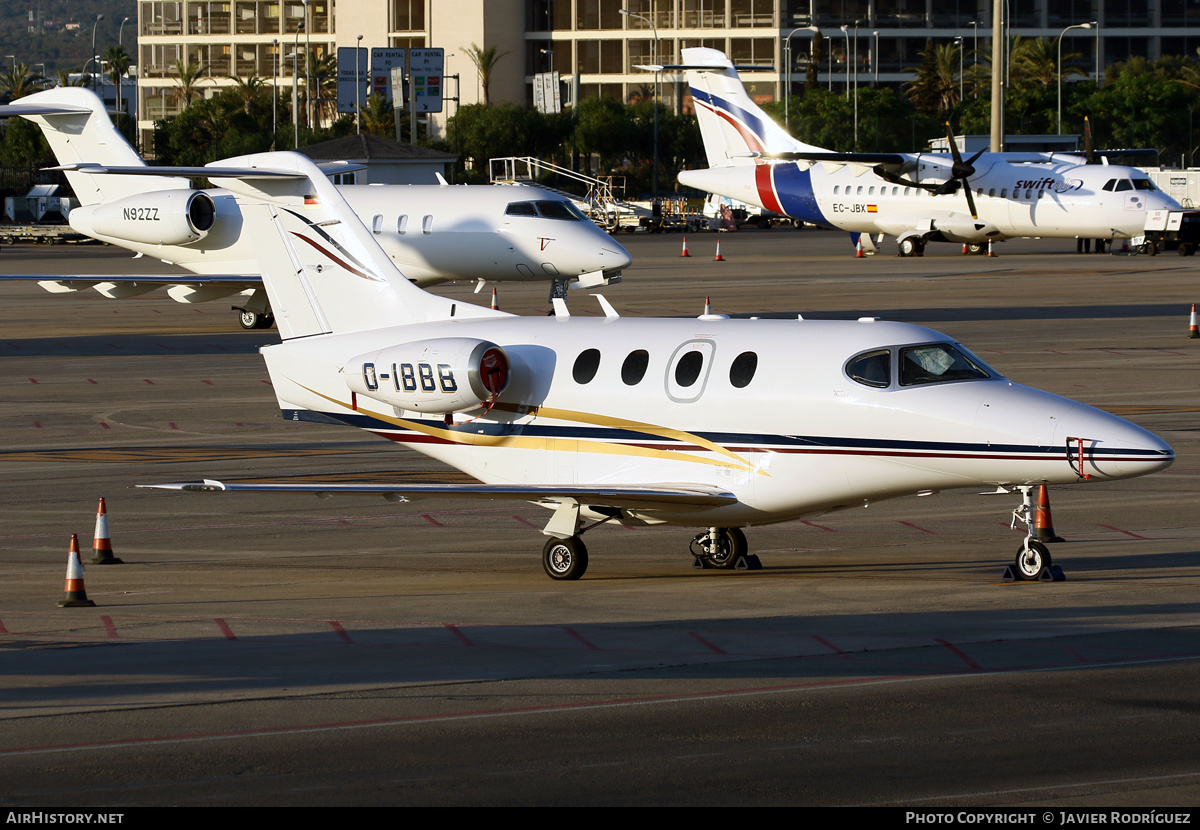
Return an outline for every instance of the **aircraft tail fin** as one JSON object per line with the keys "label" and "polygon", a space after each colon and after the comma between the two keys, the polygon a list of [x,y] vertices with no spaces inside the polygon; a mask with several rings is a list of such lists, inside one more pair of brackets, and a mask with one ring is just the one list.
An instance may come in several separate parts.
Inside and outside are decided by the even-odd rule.
{"label": "aircraft tail fin", "polygon": [[687,48],[681,53],[710,168],[734,164],[753,164],[753,153],[788,152],[820,152],[821,148],[814,147],[794,139],[768,116],[749,96],[731,61],[723,52],[708,48]]}
{"label": "aircraft tail fin", "polygon": [[[22,116],[39,126],[60,165],[79,164],[94,164],[110,166],[144,166],[144,162],[110,120],[103,101],[90,90],[80,87],[59,87],[24,97],[12,104],[0,107],[0,117]],[[156,178],[141,176],[97,176],[68,170],[66,176],[81,203],[86,206],[116,200],[141,192],[190,187],[189,180],[181,178]]]}
{"label": "aircraft tail fin", "polygon": [[302,177],[224,178],[214,175],[212,181],[235,195],[243,216],[244,232],[256,240],[259,266],[282,339],[363,331],[411,323],[466,317],[508,316],[499,312],[426,293],[406,279],[380,247],[373,234],[382,232],[382,215],[374,220],[380,224],[368,231],[335,187],[309,158],[289,151],[251,155],[217,162],[214,167],[253,168],[300,173]]}

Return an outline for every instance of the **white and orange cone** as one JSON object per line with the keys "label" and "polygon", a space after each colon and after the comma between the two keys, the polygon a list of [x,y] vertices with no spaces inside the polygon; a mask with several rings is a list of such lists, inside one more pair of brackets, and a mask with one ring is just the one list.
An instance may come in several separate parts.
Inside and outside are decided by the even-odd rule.
{"label": "white and orange cone", "polygon": [[1198,327],[1196,304],[1194,302],[1191,307],[1189,330],[1189,339],[1195,339],[1200,338],[1200,327]]}
{"label": "white and orange cone", "polygon": [[987,254],[988,257],[996,257],[997,255],[994,251],[993,241],[989,239],[988,243]]}
{"label": "white and orange cone", "polygon": [[722,255],[720,249],[720,241],[718,238],[716,246],[716,254],[713,261],[725,261],[725,259]]}
{"label": "white and orange cone", "polygon": [[689,257],[691,256],[688,250],[687,238],[684,234],[682,244],[681,257]]}
{"label": "white and orange cone", "polygon": [[1050,507],[1047,485],[1039,485],[1038,499],[1035,513],[1034,530],[1034,535],[1039,541],[1051,543],[1064,542],[1065,540],[1057,535],[1054,529]]}
{"label": "white and orange cone", "polygon": [[711,314],[711,310],[710,297],[706,296],[705,298],[703,314],[707,316]]}
{"label": "white and orange cone", "polygon": [[80,559],[78,539],[76,534],[72,534],[70,542],[69,555],[65,583],[65,597],[57,603],[61,607],[94,607],[95,603],[87,598],[83,578],[83,569]]}
{"label": "white and orange cone", "polygon": [[865,256],[862,240],[860,235],[857,240],[856,247],[856,251],[855,258],[864,258]]}
{"label": "white and orange cone", "polygon": [[969,248],[967,243],[963,243],[961,254],[965,255],[969,254]]}
{"label": "white and orange cone", "polygon": [[91,561],[94,564],[123,564],[122,560],[114,556],[112,548],[107,519],[105,500],[101,496],[99,503],[94,534],[93,551],[94,555]]}
{"label": "white and orange cone", "polygon": [[493,310],[499,310],[498,304],[497,293],[497,289],[493,287],[491,294],[491,304],[490,308]]}

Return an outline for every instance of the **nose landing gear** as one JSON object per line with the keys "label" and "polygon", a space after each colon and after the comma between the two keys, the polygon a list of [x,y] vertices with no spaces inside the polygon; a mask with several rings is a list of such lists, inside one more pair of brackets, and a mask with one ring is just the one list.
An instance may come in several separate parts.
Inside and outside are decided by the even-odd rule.
{"label": "nose landing gear", "polygon": [[1011,527],[1015,528],[1019,522],[1026,526],[1026,536],[1016,555],[1014,565],[1006,569],[1004,578],[1022,581],[1048,580],[1053,581],[1063,581],[1065,577],[1060,567],[1053,566],[1051,556],[1045,544],[1038,540],[1035,526],[1036,510],[1033,499],[1034,486],[1025,485],[1019,488],[1022,494],[1022,504],[1013,510]]}
{"label": "nose landing gear", "polygon": [[742,530],[736,527],[728,528],[711,527],[697,535],[691,542],[690,551],[694,559],[694,567],[699,568],[761,570],[761,564],[757,556],[748,553],[748,543]]}

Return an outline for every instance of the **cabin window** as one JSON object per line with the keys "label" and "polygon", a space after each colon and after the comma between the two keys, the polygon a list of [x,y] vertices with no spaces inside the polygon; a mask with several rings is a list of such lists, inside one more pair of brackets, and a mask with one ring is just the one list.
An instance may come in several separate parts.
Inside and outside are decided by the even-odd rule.
{"label": "cabin window", "polygon": [[885,349],[868,352],[853,358],[846,364],[845,373],[853,380],[864,385],[877,388],[887,388],[891,383],[891,354],[890,350]]}
{"label": "cabin window", "polygon": [[537,212],[532,202],[516,202],[508,204],[505,213],[510,216],[537,216]]}
{"label": "cabin window", "polygon": [[372,232],[376,235],[382,234],[383,226],[384,217],[380,214],[372,216]]}
{"label": "cabin window", "polygon": [[833,192],[835,196],[839,195],[840,189],[840,185],[835,185]]}
{"label": "cabin window", "polygon": [[623,362],[621,370],[622,381],[628,386],[632,386],[642,382],[648,366],[648,352],[644,350],[637,350],[630,353]]}
{"label": "cabin window", "polygon": [[1037,198],[1039,199],[1043,199],[1046,195],[1046,191],[1044,190],[1039,190]]}
{"label": "cabin window", "polygon": [[899,355],[899,382],[901,386],[912,386],[957,381],[987,379],[994,375],[978,358],[968,357],[964,352],[949,344],[931,344],[900,349]]}
{"label": "cabin window", "polygon": [[905,187],[903,193],[904,196],[910,196],[910,187]]}
{"label": "cabin window", "polygon": [[599,367],[601,355],[599,350],[592,348],[584,351],[577,357],[572,370],[573,379],[579,384],[587,384],[594,379]]}
{"label": "cabin window", "polygon": [[756,371],[758,359],[756,352],[744,352],[736,357],[731,365],[729,374],[730,382],[735,388],[744,388],[752,381]]}
{"label": "cabin window", "polygon": [[1001,190],[1001,197],[999,198],[1006,199],[1007,197],[1007,189],[1005,188]]}
{"label": "cabin window", "polygon": [[430,234],[432,231],[433,219],[433,215],[425,215],[422,220],[422,234]]}
{"label": "cabin window", "polygon": [[681,387],[687,388],[695,384],[703,367],[703,354],[698,351],[691,351],[683,355],[678,362],[675,369],[675,381]]}
{"label": "cabin window", "polygon": [[899,192],[899,187],[895,185],[892,189],[892,196],[897,196]]}
{"label": "cabin window", "polygon": [[1027,200],[1031,200],[1034,198],[1032,190],[1026,190],[1026,194],[1025,197]]}
{"label": "cabin window", "polygon": [[1117,181],[1115,189],[1117,192],[1128,191],[1133,189],[1132,181],[1125,179]]}
{"label": "cabin window", "polygon": [[988,192],[988,197],[991,198],[995,197],[995,190],[994,188],[990,188]]}
{"label": "cabin window", "polygon": [[875,188],[876,187],[873,186],[869,187],[868,195],[872,195],[871,196],[875,195]]}
{"label": "cabin window", "polygon": [[400,215],[397,220],[397,231],[399,235],[405,235],[407,230],[408,216],[406,215]]}

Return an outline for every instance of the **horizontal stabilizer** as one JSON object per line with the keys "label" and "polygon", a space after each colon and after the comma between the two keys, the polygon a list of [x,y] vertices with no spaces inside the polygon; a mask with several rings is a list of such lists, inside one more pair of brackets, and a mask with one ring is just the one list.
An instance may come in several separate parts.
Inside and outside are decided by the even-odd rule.
{"label": "horizontal stabilizer", "polygon": [[467,498],[530,501],[565,501],[598,506],[652,509],[710,507],[734,504],[738,499],[730,492],[699,487],[599,486],[539,486],[472,484],[380,484],[366,483],[244,484],[206,480],[194,482],[138,486],[143,488],[188,491],[224,491],[286,493],[308,492],[318,495],[379,495],[395,501],[429,498]]}
{"label": "horizontal stabilizer", "polygon": [[[235,178],[240,180],[275,179],[307,180],[309,175],[293,171],[264,168],[226,167],[212,165],[200,167],[176,166],[116,166],[86,163],[78,163],[46,168],[48,170],[78,172],[96,175],[129,175],[196,178],[201,177]],[[325,174],[353,172],[365,168],[361,165],[332,163],[317,165]]]}
{"label": "horizontal stabilizer", "polygon": [[0,118],[36,115],[90,114],[94,111],[87,107],[62,104],[45,104],[41,105],[19,104],[0,105]]}

